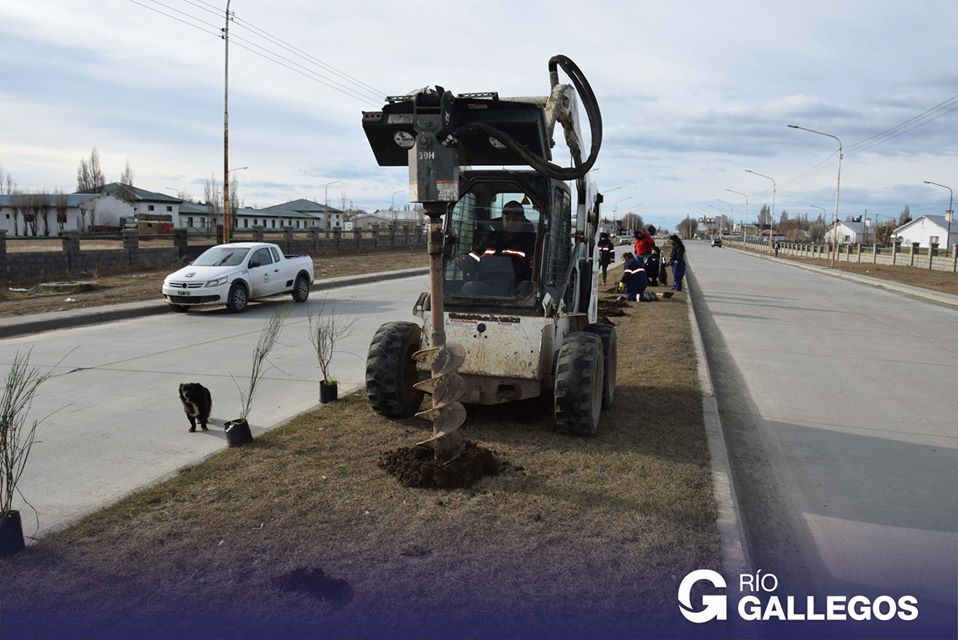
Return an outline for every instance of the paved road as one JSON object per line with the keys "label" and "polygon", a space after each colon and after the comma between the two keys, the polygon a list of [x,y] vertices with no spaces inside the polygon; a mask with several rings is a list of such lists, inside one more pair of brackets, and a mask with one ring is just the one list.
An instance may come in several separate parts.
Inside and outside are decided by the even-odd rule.
{"label": "paved road", "polygon": [[[138,487],[159,479],[226,446],[223,429],[214,427],[208,433],[191,433],[176,392],[179,382],[199,382],[211,389],[216,424],[237,417],[240,401],[230,373],[241,380],[248,371],[259,331],[279,303],[292,308],[271,360],[277,367],[267,373],[249,415],[254,434],[317,404],[320,373],[307,334],[306,306],[315,306],[323,295],[339,314],[358,318],[352,336],[343,342],[331,365],[342,389],[363,386],[366,353],[373,332],[387,320],[415,320],[410,311],[419,293],[427,288],[427,279],[421,276],[377,284],[363,285],[313,294],[307,305],[294,305],[286,300],[251,306],[247,312],[233,316],[220,309],[184,314],[168,314],[0,340],[0,367],[8,367],[16,350],[32,349],[31,364],[49,367],[69,353],[34,403],[32,416],[49,416],[38,430],[38,439],[22,483],[23,492],[39,513],[41,533],[58,528]],[[32,512],[25,510],[25,532],[34,532]]]}
{"label": "paved road", "polygon": [[946,612],[954,629],[958,556],[958,310],[763,259],[694,242],[689,247],[693,293],[713,376],[754,568],[788,577],[794,593],[845,594],[866,593],[918,593],[926,611]]}

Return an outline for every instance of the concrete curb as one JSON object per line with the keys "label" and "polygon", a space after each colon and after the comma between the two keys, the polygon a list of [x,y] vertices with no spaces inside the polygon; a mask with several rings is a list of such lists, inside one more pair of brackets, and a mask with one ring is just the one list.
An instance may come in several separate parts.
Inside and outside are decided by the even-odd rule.
{"label": "concrete curb", "polygon": [[[163,314],[173,312],[168,304],[161,300],[124,303],[70,311],[41,313],[0,319],[0,338],[7,338],[45,331],[96,324],[124,319]],[[333,278],[314,281],[311,291],[322,291],[340,287],[365,284],[429,274],[427,268],[417,268]]]}
{"label": "concrete curb", "polygon": [[[727,245],[726,248],[742,254],[773,261],[803,269],[867,285],[916,298],[927,300],[935,303],[958,308],[958,296],[951,294],[939,292],[892,281],[852,273],[826,267],[806,264],[785,258],[779,258],[732,247]],[[940,272],[946,274],[952,272]]]}
{"label": "concrete curb", "polygon": [[703,409],[703,415],[710,457],[711,472],[717,515],[717,526],[720,533],[723,574],[727,579],[737,581],[738,575],[746,573],[751,565],[741,514],[730,466],[726,442],[700,328],[692,299],[697,284],[687,279],[688,298],[687,302],[694,346],[697,357]]}

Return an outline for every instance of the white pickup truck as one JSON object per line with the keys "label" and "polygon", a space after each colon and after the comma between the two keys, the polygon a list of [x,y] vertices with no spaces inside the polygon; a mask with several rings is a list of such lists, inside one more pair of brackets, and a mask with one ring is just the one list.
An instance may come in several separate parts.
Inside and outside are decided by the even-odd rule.
{"label": "white pickup truck", "polygon": [[162,294],[174,311],[183,312],[194,306],[224,304],[230,313],[239,313],[246,309],[249,301],[290,292],[295,302],[306,302],[314,279],[313,259],[307,256],[286,257],[276,244],[255,242],[219,244],[207,250],[189,265],[167,276],[163,282]]}

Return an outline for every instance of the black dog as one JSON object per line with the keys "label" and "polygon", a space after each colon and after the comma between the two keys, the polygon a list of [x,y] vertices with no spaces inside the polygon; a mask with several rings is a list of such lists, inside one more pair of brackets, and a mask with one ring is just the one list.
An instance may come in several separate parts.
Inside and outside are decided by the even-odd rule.
{"label": "black dog", "polygon": [[202,431],[207,431],[207,422],[210,415],[212,404],[211,395],[208,389],[199,383],[181,383],[179,386],[179,396],[183,405],[185,413],[191,425],[190,432],[195,432],[196,426],[196,421],[199,420]]}

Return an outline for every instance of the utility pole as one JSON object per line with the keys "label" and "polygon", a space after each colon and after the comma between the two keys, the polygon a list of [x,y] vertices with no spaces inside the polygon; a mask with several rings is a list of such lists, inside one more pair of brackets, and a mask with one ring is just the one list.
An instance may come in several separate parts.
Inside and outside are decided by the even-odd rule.
{"label": "utility pole", "polygon": [[229,243],[231,234],[229,183],[229,157],[228,110],[228,65],[230,12],[229,8],[231,0],[227,0],[225,14],[225,25],[222,31],[225,45],[224,68],[224,180],[223,194],[224,198],[224,211],[223,215],[224,227],[223,243]]}

